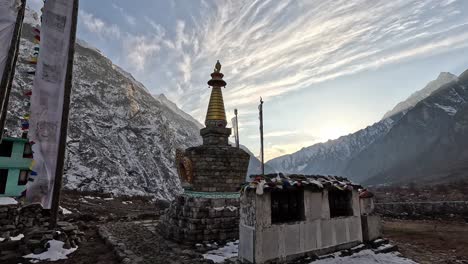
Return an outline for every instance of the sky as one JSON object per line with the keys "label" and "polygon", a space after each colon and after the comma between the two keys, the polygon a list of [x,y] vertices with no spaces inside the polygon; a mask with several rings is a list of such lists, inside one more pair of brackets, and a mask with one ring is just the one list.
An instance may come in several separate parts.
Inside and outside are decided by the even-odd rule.
{"label": "sky", "polygon": [[[337,138],[378,122],[387,111],[438,76],[439,72],[449,72],[458,75],[468,68],[468,0],[263,0],[259,1],[247,0],[80,0],[78,38],[95,47],[145,85],[155,95],[163,93],[183,110],[204,124],[210,91],[207,84],[216,61],[220,60],[227,85],[223,90],[226,112],[230,121],[236,107],[239,112],[240,142],[259,155],[259,133],[258,106],[260,95],[264,102],[265,160],[291,153],[313,144]],[[37,10],[42,0],[28,0],[30,6]]]}

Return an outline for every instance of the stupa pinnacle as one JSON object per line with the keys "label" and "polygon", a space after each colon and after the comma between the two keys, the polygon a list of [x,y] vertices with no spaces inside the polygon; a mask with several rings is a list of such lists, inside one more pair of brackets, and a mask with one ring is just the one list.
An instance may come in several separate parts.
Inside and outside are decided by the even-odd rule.
{"label": "stupa pinnacle", "polygon": [[211,146],[215,145],[220,146],[228,146],[228,139],[231,134],[231,129],[226,127],[227,123],[226,116],[221,88],[226,86],[226,83],[223,79],[224,76],[221,72],[221,68],[222,66],[218,60],[212,73],[211,74],[211,79],[207,82],[212,90],[209,102],[205,123],[205,128],[201,129],[200,133],[203,139],[203,145]]}
{"label": "stupa pinnacle", "polygon": [[211,86],[212,90],[208,107],[205,123],[206,127],[218,127],[225,128],[227,124],[226,117],[222,92],[221,88],[226,86],[226,82],[223,79],[224,75],[220,72],[222,67],[218,59],[215,66],[214,71],[211,75],[212,79],[208,81],[208,85]]}

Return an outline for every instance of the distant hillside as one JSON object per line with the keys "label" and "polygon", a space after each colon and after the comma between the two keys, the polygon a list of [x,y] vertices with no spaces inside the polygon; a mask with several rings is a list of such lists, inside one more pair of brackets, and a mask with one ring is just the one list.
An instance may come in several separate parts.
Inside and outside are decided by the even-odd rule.
{"label": "distant hillside", "polygon": [[356,181],[376,184],[400,182],[413,180],[424,176],[424,180],[432,180],[464,177],[467,168],[464,147],[468,137],[465,130],[465,123],[468,117],[466,110],[467,105],[466,72],[458,78],[450,73],[441,73],[438,78],[397,106],[391,111],[386,114],[383,120],[355,133],[324,143],[320,143],[303,149],[295,153],[276,158],[267,163],[276,170],[291,173],[320,174],[340,175],[349,177]]}
{"label": "distant hillside", "polygon": [[414,93],[408,98],[406,100],[399,103],[390,111],[384,115],[383,119],[390,117],[398,113],[406,111],[415,106],[419,102],[431,95],[435,91],[444,85],[448,83],[456,81],[458,79],[457,76],[448,72],[443,72],[439,74],[438,78],[430,82],[422,89]]}
{"label": "distant hillside", "polygon": [[452,82],[444,86],[422,101],[417,104],[388,132],[386,136],[356,156],[350,163],[346,171],[354,179],[370,184],[395,183],[412,181],[427,182],[440,182],[468,177],[468,70],[460,76],[458,81]]}

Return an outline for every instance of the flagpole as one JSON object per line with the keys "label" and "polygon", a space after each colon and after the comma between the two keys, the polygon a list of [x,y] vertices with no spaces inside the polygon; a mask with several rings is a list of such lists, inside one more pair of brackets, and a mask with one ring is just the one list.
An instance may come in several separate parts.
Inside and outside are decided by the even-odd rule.
{"label": "flagpole", "polygon": [[265,173],[264,164],[264,148],[263,129],[263,101],[261,97],[260,98],[259,112],[260,126],[260,134],[261,152],[261,163],[262,175],[266,174]]}
{"label": "flagpole", "polygon": [[51,219],[50,223],[52,228],[56,226],[57,222],[59,207],[63,176],[66,147],[67,130],[68,128],[69,112],[71,97],[73,66],[74,56],[75,50],[76,34],[79,0],[73,0],[72,22],[69,43],[68,59],[64,91],[64,97],[59,142],[57,163],[55,175],[56,175],[54,183],[51,207]]}
{"label": "flagpole", "polygon": [[238,118],[238,110],[236,109],[234,109],[236,124],[236,147],[239,148],[240,146],[239,134],[238,125],[239,127]]}
{"label": "flagpole", "polygon": [[21,6],[18,12],[12,39],[10,45],[9,55],[8,56],[5,65],[5,69],[1,80],[0,87],[0,102],[1,106],[0,123],[0,143],[3,137],[6,120],[7,112],[9,101],[10,93],[15,73],[15,66],[18,58],[20,41],[23,21],[25,12],[26,0],[21,0]]}

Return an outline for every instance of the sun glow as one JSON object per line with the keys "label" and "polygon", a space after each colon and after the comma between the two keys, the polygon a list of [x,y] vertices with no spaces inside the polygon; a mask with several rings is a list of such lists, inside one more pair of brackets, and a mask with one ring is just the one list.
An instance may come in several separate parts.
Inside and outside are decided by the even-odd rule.
{"label": "sun glow", "polygon": [[331,126],[325,126],[319,130],[319,135],[320,141],[325,142],[329,140],[332,140],[348,134],[352,132],[351,128],[341,125],[335,125]]}

